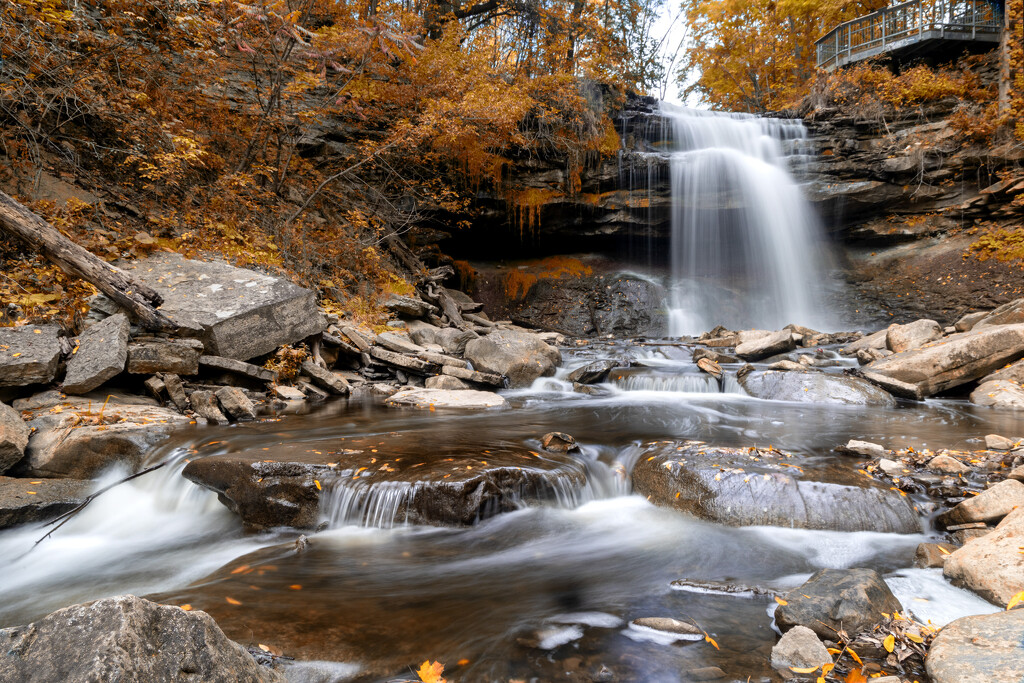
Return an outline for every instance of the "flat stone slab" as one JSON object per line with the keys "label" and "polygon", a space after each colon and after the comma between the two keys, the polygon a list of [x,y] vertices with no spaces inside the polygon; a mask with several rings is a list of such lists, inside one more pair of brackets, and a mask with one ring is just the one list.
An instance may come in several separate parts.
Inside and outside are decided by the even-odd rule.
{"label": "flat stone slab", "polygon": [[825,403],[829,404],[895,406],[895,400],[889,393],[862,378],[807,370],[801,366],[800,370],[784,371],[771,370],[749,372],[740,379],[740,384],[747,393],[754,397],[769,400],[809,403]]}
{"label": "flat stone slab", "polygon": [[128,357],[129,321],[124,314],[116,314],[93,325],[84,331],[78,339],[77,349],[67,364],[67,370],[63,385],[63,392],[70,394],[84,394],[97,388],[123,371]]}
{"label": "flat stone slab", "polygon": [[0,473],[3,473],[22,459],[30,436],[30,428],[23,421],[19,412],[6,404],[0,402]]}
{"label": "flat stone slab", "polygon": [[54,325],[30,325],[15,327],[0,327],[0,387],[9,386],[25,386],[35,384],[46,384],[53,381],[57,371],[61,353],[61,347],[58,339],[60,328]]}
{"label": "flat stone slab", "polygon": [[440,408],[473,409],[503,408],[508,407],[508,402],[500,395],[490,392],[470,390],[414,389],[406,389],[391,396],[384,402],[388,405],[393,407]]}
{"label": "flat stone slab", "polygon": [[994,614],[963,617],[954,621],[943,628],[932,643],[925,663],[928,674],[934,683],[974,683],[1017,682],[1024,680],[1024,609],[1018,609]]}
{"label": "flat stone slab", "polygon": [[203,343],[198,340],[190,339],[173,340],[169,339],[151,339],[130,344],[128,348],[128,356],[127,371],[131,374],[145,374],[168,373],[187,376],[199,374],[199,361],[204,349]]}
{"label": "flat stone slab", "polygon": [[71,510],[85,500],[93,486],[93,482],[73,479],[41,479],[0,477],[0,529],[23,524],[46,521]]}
{"label": "flat stone slab", "polygon": [[158,252],[143,260],[118,263],[120,267],[158,292],[164,299],[161,311],[179,323],[191,327],[200,326],[203,330],[202,338],[207,354],[245,360],[268,353],[280,346],[298,341],[326,329],[326,321],[318,311],[314,292],[280,278],[216,262],[203,262],[184,259],[180,255],[167,252]]}

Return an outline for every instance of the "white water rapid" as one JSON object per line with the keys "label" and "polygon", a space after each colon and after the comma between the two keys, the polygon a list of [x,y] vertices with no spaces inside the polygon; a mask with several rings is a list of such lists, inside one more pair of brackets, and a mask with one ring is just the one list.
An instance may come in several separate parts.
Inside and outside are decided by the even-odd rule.
{"label": "white water rapid", "polygon": [[829,327],[820,294],[826,279],[828,257],[819,220],[800,190],[791,168],[807,157],[809,146],[802,122],[684,109],[663,103],[662,114],[670,120],[675,148],[671,158],[672,206],[672,276],[670,332],[674,335],[699,333],[718,323],[734,329],[756,327],[776,330],[790,323],[820,328]]}

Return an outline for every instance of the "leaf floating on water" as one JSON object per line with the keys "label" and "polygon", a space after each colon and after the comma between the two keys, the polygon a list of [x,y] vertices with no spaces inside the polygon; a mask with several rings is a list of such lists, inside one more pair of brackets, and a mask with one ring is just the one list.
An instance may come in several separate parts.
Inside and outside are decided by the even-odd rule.
{"label": "leaf floating on water", "polygon": [[717,643],[709,634],[705,633],[705,640],[713,646],[716,650],[720,650],[720,649]]}
{"label": "leaf floating on water", "polygon": [[867,683],[868,680],[867,677],[858,670],[854,669],[849,672],[844,682],[845,683]]}
{"label": "leaf floating on water", "polygon": [[890,634],[883,641],[883,647],[887,652],[892,653],[894,649],[895,645],[895,639],[894,635]]}
{"label": "leaf floating on water", "polygon": [[444,670],[444,665],[436,661],[432,663],[428,660],[423,662],[417,673],[422,683],[447,683],[441,676]]}
{"label": "leaf floating on water", "polygon": [[227,603],[237,606],[242,604],[241,602],[237,600],[230,597],[226,597],[225,599]]}
{"label": "leaf floating on water", "polygon": [[292,590],[300,590],[302,589],[302,585],[300,584],[293,584],[288,587]]}
{"label": "leaf floating on water", "polygon": [[458,659],[457,665],[460,666],[465,666],[469,664],[470,663],[469,659],[464,658],[459,660]]}

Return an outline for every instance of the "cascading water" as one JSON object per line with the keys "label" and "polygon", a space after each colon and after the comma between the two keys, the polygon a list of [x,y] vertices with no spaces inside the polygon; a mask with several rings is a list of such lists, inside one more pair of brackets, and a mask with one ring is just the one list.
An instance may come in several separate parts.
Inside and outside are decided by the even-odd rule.
{"label": "cascading water", "polygon": [[819,222],[791,172],[790,165],[803,159],[809,150],[805,130],[801,122],[684,109],[663,104],[662,113],[670,121],[676,150],[671,156],[671,178],[674,203],[672,217],[672,277],[670,330],[673,335],[698,333],[720,323],[733,329],[755,327],[777,329],[789,323],[828,327],[817,294],[825,281],[828,258]]}

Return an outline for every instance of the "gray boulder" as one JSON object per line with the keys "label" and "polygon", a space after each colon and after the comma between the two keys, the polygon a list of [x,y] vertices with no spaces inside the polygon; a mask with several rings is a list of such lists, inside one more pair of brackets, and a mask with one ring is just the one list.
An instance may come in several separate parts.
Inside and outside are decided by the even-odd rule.
{"label": "gray boulder", "polygon": [[977,522],[996,522],[1009,514],[1018,507],[1024,508],[1024,483],[1010,479],[1007,479],[983,491],[976,496],[970,497],[961,502],[938,518],[938,522],[946,526]]}
{"label": "gray boulder", "polygon": [[196,414],[206,419],[209,423],[217,425],[227,424],[228,420],[222,411],[218,400],[215,393],[206,389],[193,391],[189,398],[192,408]]}
{"label": "gray boulder", "polygon": [[970,396],[970,401],[976,405],[1006,409],[1017,410],[1024,409],[1024,387],[1015,382],[1007,380],[998,380],[992,381],[986,380],[973,391]]}
{"label": "gray boulder", "polygon": [[865,366],[863,376],[893,393],[910,398],[921,399],[981,378],[1008,363],[1024,357],[1024,324],[980,327],[967,332],[952,335],[922,347],[893,355]]}
{"label": "gray boulder", "polygon": [[617,362],[608,360],[592,362],[571,372],[566,378],[568,381],[577,382],[583,384],[597,384],[606,381],[610,371],[619,365]]}
{"label": "gray boulder", "polygon": [[446,375],[439,375],[426,378],[425,383],[425,388],[447,391],[453,391],[472,390],[473,388],[464,380],[454,377]]}
{"label": "gray boulder", "polygon": [[942,327],[934,320],[921,319],[905,325],[894,324],[887,329],[886,340],[887,348],[895,353],[899,353],[920,347],[941,337],[943,333]]}
{"label": "gray boulder", "polygon": [[124,371],[128,355],[129,321],[124,314],[116,314],[93,325],[84,331],[79,337],[77,350],[68,362],[66,375],[62,387],[64,392],[70,394],[83,394],[93,390]]}
{"label": "gray boulder", "polygon": [[890,394],[867,381],[860,378],[846,375],[838,375],[800,369],[804,371],[783,371],[773,370],[749,372],[738,378],[742,387],[749,395],[762,399],[795,402],[890,406],[895,405],[895,400]]}
{"label": "gray boulder", "polygon": [[531,333],[514,331],[500,330],[481,338],[472,340],[466,345],[465,356],[473,365],[477,371],[502,375],[508,378],[511,387],[526,387],[537,378],[554,374],[556,365],[561,361],[560,352]]}
{"label": "gray boulder", "polygon": [[222,408],[232,420],[253,420],[256,416],[255,407],[253,403],[243,391],[236,387],[222,387],[215,392],[216,397]]}
{"label": "gray boulder", "polygon": [[23,458],[29,439],[31,430],[24,422],[18,412],[4,403],[0,403],[0,473],[4,473]]}
{"label": "gray boulder", "polygon": [[104,599],[59,610],[31,624],[0,630],[0,680],[24,683],[94,683],[98,681],[159,681],[163,683],[284,683],[284,677],[269,669],[261,667],[243,647],[227,638],[208,614],[155,603],[130,595]]}
{"label": "gray boulder", "polygon": [[864,337],[847,345],[840,350],[841,355],[856,356],[861,351],[876,351],[887,350],[887,342],[888,330],[882,330]]}
{"label": "gray boulder", "polygon": [[773,667],[787,672],[792,668],[805,668],[818,667],[832,662],[832,657],[815,632],[804,626],[799,625],[792,628],[784,634],[780,640],[771,650],[771,663]]}
{"label": "gray boulder", "polygon": [[132,374],[144,374],[169,373],[188,376],[199,373],[199,360],[203,353],[203,343],[198,340],[186,339],[178,340],[154,339],[130,344],[128,348],[128,372]]}
{"label": "gray boulder", "polygon": [[49,383],[55,378],[60,360],[61,350],[59,339],[59,327],[54,325],[29,325],[16,327],[0,327],[0,387],[11,386],[23,386]]}
{"label": "gray boulder", "polygon": [[884,619],[883,613],[891,614],[904,609],[876,570],[856,568],[852,569],[822,569],[812,575],[808,581],[784,595],[785,604],[780,604],[775,611],[776,625],[784,632],[798,625],[806,626],[820,637],[832,640],[836,639],[836,631],[844,631],[851,636],[869,629]]}
{"label": "gray boulder", "polygon": [[797,345],[790,330],[781,330],[763,336],[757,337],[749,341],[744,341],[735,347],[735,354],[744,360],[755,361],[795,349]]}
{"label": "gray boulder", "polygon": [[925,663],[928,675],[934,683],[977,683],[1018,682],[1024,679],[1024,609],[1016,609],[1008,612],[963,617],[954,621],[943,628],[931,644]]}
{"label": "gray boulder", "polygon": [[1024,554],[1018,551],[1024,546],[1024,506],[1013,511],[991,532],[966,544],[945,557],[942,573],[954,584],[970,589],[996,605],[1006,606],[1013,596],[1024,590]]}
{"label": "gray boulder", "polygon": [[86,499],[93,487],[93,482],[73,479],[33,479],[0,477],[0,529],[25,524],[46,521],[74,509]]}
{"label": "gray boulder", "polygon": [[468,343],[480,336],[474,332],[461,330],[453,328],[442,328],[437,330],[435,334],[436,342],[443,348],[446,353],[460,356],[464,354]]}
{"label": "gray boulder", "polygon": [[473,409],[502,408],[508,407],[508,402],[500,395],[492,392],[471,390],[447,390],[427,388],[412,388],[400,391],[389,397],[385,402],[387,406],[400,407],[404,406],[429,409],[436,408]]}
{"label": "gray boulder", "polygon": [[184,326],[200,329],[207,354],[245,360],[271,352],[282,345],[296,342],[326,329],[326,321],[317,308],[314,292],[277,277],[220,263],[188,260],[169,252],[157,252],[145,259],[117,264],[164,297],[161,311]]}

